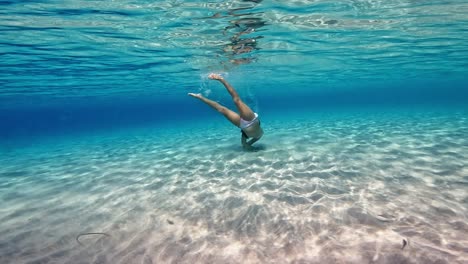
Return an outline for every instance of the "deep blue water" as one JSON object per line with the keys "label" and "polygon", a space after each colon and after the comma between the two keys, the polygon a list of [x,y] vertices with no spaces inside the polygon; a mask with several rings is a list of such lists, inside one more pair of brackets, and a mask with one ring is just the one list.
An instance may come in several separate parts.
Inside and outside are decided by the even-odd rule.
{"label": "deep blue water", "polygon": [[[57,135],[70,133],[77,134],[81,131],[85,133],[100,130],[136,127],[148,125],[165,127],[183,122],[191,122],[195,119],[199,120],[217,118],[216,112],[184,95],[178,97],[169,95],[140,97],[130,95],[129,98],[122,97],[108,98],[91,97],[86,99],[80,98],[71,98],[53,99],[48,104],[46,98],[41,97],[38,101],[21,102],[16,105],[10,105],[11,101],[6,100],[6,105],[0,114],[2,120],[0,134],[5,141],[19,139],[24,140],[31,136],[35,138],[43,136]],[[371,86],[357,87],[350,87],[345,91],[305,91],[301,94],[294,93],[282,95],[259,94],[252,90],[246,100],[252,104],[254,108],[266,115],[273,115],[291,112],[293,116],[310,111],[345,111],[364,110],[374,107],[376,111],[392,111],[400,109],[419,109],[424,112],[433,110],[448,109],[468,110],[468,91],[463,81],[409,81],[399,85],[377,83]],[[220,84],[214,98],[233,109],[235,108],[228,95],[223,95],[224,90]],[[279,85],[269,88],[281,90],[290,88]],[[241,93],[246,90],[240,87]]]}

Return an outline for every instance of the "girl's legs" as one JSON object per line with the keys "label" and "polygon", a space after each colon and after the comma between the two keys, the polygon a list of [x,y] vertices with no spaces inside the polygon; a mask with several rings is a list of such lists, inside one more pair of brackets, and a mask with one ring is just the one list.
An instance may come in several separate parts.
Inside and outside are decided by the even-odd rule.
{"label": "girl's legs", "polygon": [[219,75],[215,74],[210,74],[209,78],[217,80],[221,82],[225,87],[231,96],[238,110],[239,114],[241,118],[247,121],[251,121],[255,118],[255,114],[254,113],[240,98],[236,90],[223,78]]}
{"label": "girl's legs", "polygon": [[238,127],[240,126],[240,115],[235,112],[223,106],[216,102],[211,100],[204,97],[200,94],[189,93],[188,95],[189,95],[202,101],[216,110],[220,113],[224,115],[231,123]]}

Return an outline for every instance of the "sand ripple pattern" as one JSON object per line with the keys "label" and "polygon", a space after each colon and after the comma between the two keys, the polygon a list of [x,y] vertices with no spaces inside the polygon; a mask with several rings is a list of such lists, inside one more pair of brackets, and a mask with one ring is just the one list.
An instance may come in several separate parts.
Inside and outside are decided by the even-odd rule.
{"label": "sand ripple pattern", "polygon": [[[90,138],[41,147],[19,149],[2,155],[0,173],[0,263],[466,263],[468,259],[468,136],[468,119],[461,114],[408,114],[404,115],[316,116],[293,120],[265,121],[266,135],[256,152],[243,152],[238,145],[240,137],[228,126],[170,130],[114,136]],[[78,234],[100,231],[109,235],[89,235],[80,237],[81,246],[75,239]],[[403,239],[409,242],[403,250]]]}

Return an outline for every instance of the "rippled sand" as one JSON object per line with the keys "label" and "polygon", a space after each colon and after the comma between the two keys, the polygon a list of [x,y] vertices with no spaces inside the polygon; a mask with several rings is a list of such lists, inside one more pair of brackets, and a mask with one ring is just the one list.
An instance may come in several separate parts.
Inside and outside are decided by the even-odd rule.
{"label": "rippled sand", "polygon": [[[181,127],[156,133],[145,132],[125,135],[76,139],[54,144],[5,151],[0,158],[0,263],[361,263],[468,263],[468,119],[461,114],[412,114],[403,115],[392,114],[319,116],[289,120],[262,120],[267,134],[256,152],[243,152],[239,145],[240,133],[230,126],[207,125],[205,129]],[[89,232],[102,232],[108,235],[84,235],[76,239],[77,235]]]}

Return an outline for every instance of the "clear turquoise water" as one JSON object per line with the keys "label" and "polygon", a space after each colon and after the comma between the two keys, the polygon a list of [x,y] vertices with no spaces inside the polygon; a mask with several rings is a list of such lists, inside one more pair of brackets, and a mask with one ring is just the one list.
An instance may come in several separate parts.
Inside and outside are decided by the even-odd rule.
{"label": "clear turquoise water", "polygon": [[[466,81],[468,62],[468,1],[297,1],[286,3],[279,1],[43,1],[0,1],[0,202],[0,263],[390,263],[464,263],[468,261],[468,164],[468,86]],[[240,146],[240,133],[219,114],[185,94],[196,91],[229,107],[234,107],[223,86],[206,79],[209,72],[220,72],[237,88],[242,97],[260,116],[265,133],[254,152],[244,152]],[[107,235],[76,236],[89,232],[101,232]]]}

